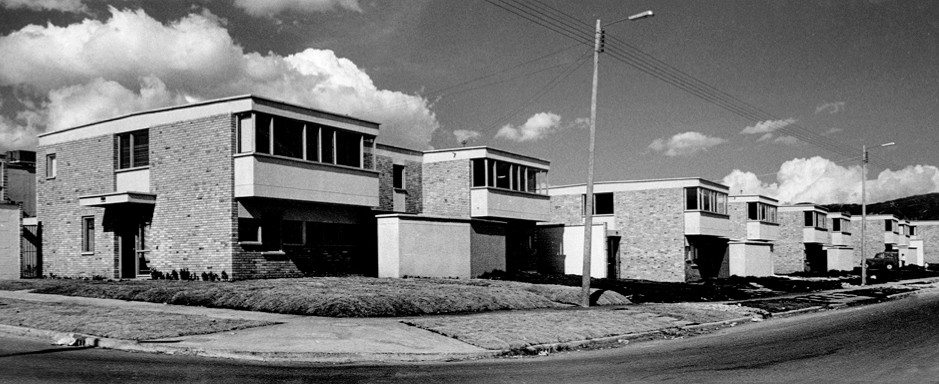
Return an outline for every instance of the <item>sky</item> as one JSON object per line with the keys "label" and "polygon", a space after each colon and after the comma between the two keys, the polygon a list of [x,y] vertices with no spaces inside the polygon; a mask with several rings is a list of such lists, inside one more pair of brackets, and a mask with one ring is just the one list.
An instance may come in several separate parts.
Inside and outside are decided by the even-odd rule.
{"label": "sky", "polygon": [[[862,145],[872,147],[867,177],[869,203],[939,191],[939,82],[939,2],[928,0],[695,0],[592,0],[588,1],[510,0],[369,1],[365,0],[121,0],[0,0],[0,150],[35,149],[38,134],[143,110],[250,93],[382,123],[379,142],[418,149],[485,145],[551,160],[551,185],[585,183],[593,62],[591,39],[598,18],[604,26],[606,49],[599,56],[596,131],[596,177],[598,181],[699,177],[724,183],[735,193],[760,193],[786,202],[853,203],[860,202]],[[633,21],[620,21],[648,9],[656,16]]]}

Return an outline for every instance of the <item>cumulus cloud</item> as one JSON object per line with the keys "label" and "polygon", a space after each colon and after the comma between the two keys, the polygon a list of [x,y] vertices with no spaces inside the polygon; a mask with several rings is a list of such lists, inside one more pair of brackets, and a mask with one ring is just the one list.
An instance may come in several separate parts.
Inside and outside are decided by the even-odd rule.
{"label": "cumulus cloud", "polygon": [[815,115],[816,114],[826,111],[830,114],[833,114],[844,111],[845,106],[846,102],[833,102],[829,103],[824,103],[816,107]]}
{"label": "cumulus cloud", "polygon": [[792,118],[781,120],[770,120],[758,122],[755,125],[746,127],[739,133],[744,134],[758,134],[763,133],[763,134],[772,132],[789,125],[793,124],[797,121]]}
{"label": "cumulus cloud", "polygon": [[245,10],[245,12],[253,16],[267,16],[274,15],[286,12],[298,12],[307,13],[331,11],[335,9],[340,8],[358,12],[362,12],[357,0],[235,0],[234,5]]}
{"label": "cumulus cloud", "polygon": [[44,11],[81,12],[87,12],[87,7],[83,4],[81,0],[0,0],[0,6],[7,9],[27,9],[35,11]]}
{"label": "cumulus cloud", "polygon": [[698,132],[691,131],[677,134],[668,139],[662,138],[656,139],[647,147],[655,151],[662,152],[668,156],[689,156],[725,142],[727,140],[717,137],[710,137]]}
{"label": "cumulus cloud", "polygon": [[[782,164],[776,175],[776,181],[769,183],[761,181],[755,173],[735,170],[723,178],[723,183],[729,186],[732,194],[744,193],[748,194],[755,193],[773,197],[784,203],[812,202],[818,204],[843,203],[859,203],[861,190],[861,165],[842,166],[822,157],[792,159]],[[868,202],[886,201],[913,195],[939,192],[939,168],[928,165],[912,165],[897,171],[885,170],[873,179],[868,179],[867,184]]]}
{"label": "cumulus cloud", "polygon": [[482,134],[478,131],[466,130],[455,130],[453,133],[457,141],[462,144],[478,137]]}
{"label": "cumulus cloud", "polygon": [[427,147],[432,134],[439,126],[430,101],[422,97],[378,88],[367,73],[350,60],[336,56],[332,50],[309,49],[285,56],[270,53],[246,52],[234,42],[218,18],[204,11],[164,25],[141,10],[133,11],[110,8],[111,16],[107,21],[87,20],[63,27],[30,25],[0,38],[0,86],[11,86],[34,107],[21,112],[40,124],[33,130],[59,129],[141,109],[249,93],[382,123],[380,141],[395,145]]}
{"label": "cumulus cloud", "polygon": [[498,138],[503,138],[511,141],[522,142],[539,140],[548,134],[560,128],[561,116],[550,112],[542,112],[534,115],[527,120],[523,125],[516,127],[510,125],[506,125],[501,128],[494,137]]}

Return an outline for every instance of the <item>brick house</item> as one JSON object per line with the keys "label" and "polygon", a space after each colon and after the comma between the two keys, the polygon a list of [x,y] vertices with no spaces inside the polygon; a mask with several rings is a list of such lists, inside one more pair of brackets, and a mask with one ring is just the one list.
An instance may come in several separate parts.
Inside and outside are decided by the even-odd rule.
{"label": "brick house", "polygon": [[461,148],[425,151],[422,157],[422,209],[419,215],[409,214],[378,215],[378,231],[379,277],[421,276],[426,277],[475,277],[494,270],[537,270],[537,260],[535,255],[534,236],[536,223],[548,221],[547,175],[550,163],[541,159],[486,147]]}
{"label": "brick house", "polygon": [[[728,212],[728,186],[698,178],[677,178],[672,179],[608,182],[596,182],[594,190],[594,222],[596,226],[592,231],[595,254],[591,256],[592,276],[681,282],[729,276],[728,253],[728,241],[730,234],[730,222]],[[554,237],[553,241],[538,239],[539,243],[559,244],[560,252],[544,252],[545,256],[582,261],[583,222],[586,185],[580,184],[550,188],[551,222],[563,224],[564,228],[546,227],[540,234],[546,237]],[[578,263],[548,261],[548,265],[564,266],[564,273],[581,273]],[[572,245],[565,240],[581,241]]]}
{"label": "brick house", "polygon": [[827,252],[825,248],[830,244],[830,235],[828,229],[827,209],[807,202],[795,205],[779,206],[778,212],[780,227],[780,233],[774,260],[774,269],[776,274],[786,274],[796,272],[819,272],[828,271]]}
{"label": "brick house", "polygon": [[778,200],[763,195],[733,195],[728,198],[728,211],[730,218],[729,265],[729,274],[739,276],[772,276],[774,272],[773,260],[775,253],[774,243],[779,239]]}
{"label": "brick house", "polygon": [[[899,250],[900,238],[900,221],[894,214],[868,214],[866,218],[865,234],[864,257],[869,258],[873,257],[879,252]],[[861,257],[860,250],[862,246],[861,241],[861,236],[853,236],[853,247],[858,250],[856,262],[860,265]],[[855,230],[859,235],[862,227],[862,216],[855,216],[851,218],[853,227],[858,229]]]}

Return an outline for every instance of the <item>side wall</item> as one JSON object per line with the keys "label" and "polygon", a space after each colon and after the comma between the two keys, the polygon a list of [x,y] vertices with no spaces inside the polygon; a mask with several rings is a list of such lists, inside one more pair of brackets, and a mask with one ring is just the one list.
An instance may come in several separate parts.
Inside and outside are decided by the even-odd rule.
{"label": "side wall", "polygon": [[776,274],[784,274],[796,272],[803,272],[805,269],[805,246],[803,242],[804,214],[800,211],[795,212],[778,212],[779,226],[779,238],[775,243],[774,269]]}
{"label": "side wall", "polygon": [[442,216],[458,218],[470,218],[470,160],[455,160],[423,164],[423,204],[424,214],[438,216]]}
{"label": "side wall", "polygon": [[682,282],[686,280],[683,188],[619,192],[614,193],[614,206],[616,229],[620,230],[622,236],[620,244],[621,278]]}
{"label": "side wall", "polygon": [[20,258],[21,211],[18,205],[0,203],[0,280],[19,279],[21,269]]}
{"label": "side wall", "polygon": [[[79,196],[108,193],[114,191],[113,136],[107,135],[37,148],[37,169],[45,170],[46,164],[46,154],[56,153],[57,176],[48,180],[43,173],[37,177],[37,217],[43,222],[43,273],[47,275],[83,277],[101,276],[110,278],[118,276],[119,261],[117,257],[117,246],[113,229],[104,227],[104,208],[79,206]],[[93,216],[95,225],[95,248],[93,253],[82,254],[81,249],[82,217]]]}
{"label": "side wall", "polygon": [[[884,237],[884,230],[885,224],[884,220],[866,219],[864,257],[871,258],[880,252],[884,252],[885,248]],[[861,229],[862,225],[860,220],[856,221],[852,220],[852,240],[854,251],[854,265],[861,266]],[[939,233],[937,233],[936,240],[939,240]],[[937,260],[939,262],[939,254],[936,254]],[[927,239],[927,249],[929,243]]]}
{"label": "side wall", "polygon": [[408,276],[415,277],[471,278],[471,244],[470,223],[462,221],[426,220],[419,218],[382,217],[377,219],[378,233],[379,263],[378,276],[396,278]]}
{"label": "side wall", "polygon": [[747,239],[747,225],[748,221],[747,202],[727,202],[727,208],[730,222],[729,223],[729,235],[730,239],[741,240]]}
{"label": "side wall", "polygon": [[939,225],[918,225],[916,229],[918,238],[919,236],[923,241],[923,248],[924,262],[930,265],[939,264]]}
{"label": "side wall", "polygon": [[405,187],[403,194],[405,197],[405,212],[417,214],[422,212],[423,176],[422,178],[423,166],[422,162],[403,159],[410,156],[404,156],[396,161],[392,156],[380,155],[376,155],[377,160],[376,169],[380,172],[379,177],[379,205],[378,210],[390,212],[394,210],[394,197],[396,193],[403,193],[400,191],[396,191],[393,187],[393,165],[397,163],[405,166]]}

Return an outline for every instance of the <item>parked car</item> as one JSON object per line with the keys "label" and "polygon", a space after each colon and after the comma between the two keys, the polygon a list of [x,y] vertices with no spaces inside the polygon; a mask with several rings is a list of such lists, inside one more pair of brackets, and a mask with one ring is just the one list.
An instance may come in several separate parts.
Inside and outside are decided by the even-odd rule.
{"label": "parked car", "polygon": [[887,251],[878,253],[872,258],[868,258],[866,261],[867,269],[871,270],[872,269],[876,270],[893,271],[898,270],[900,265],[899,258],[899,251]]}

